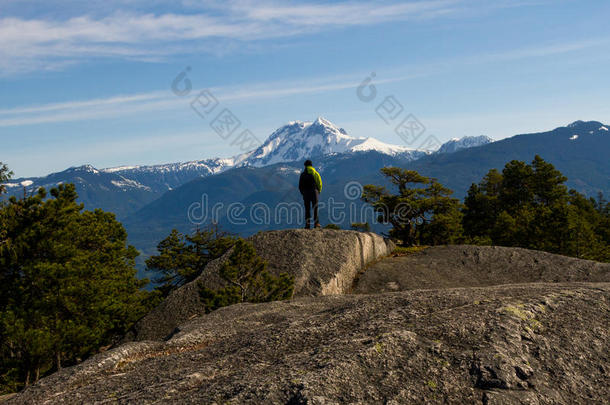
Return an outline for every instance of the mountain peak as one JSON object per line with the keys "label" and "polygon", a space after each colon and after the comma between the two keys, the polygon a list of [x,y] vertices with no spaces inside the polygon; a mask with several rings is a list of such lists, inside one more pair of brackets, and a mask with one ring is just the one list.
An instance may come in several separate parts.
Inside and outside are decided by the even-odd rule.
{"label": "mountain peak", "polygon": [[452,153],[457,151],[461,149],[469,148],[481,146],[495,141],[491,138],[484,135],[478,136],[465,136],[461,138],[453,138],[449,141],[443,144],[436,153]]}
{"label": "mountain peak", "polygon": [[80,166],[71,167],[66,171],[79,172],[98,173],[99,173],[98,169],[89,164],[88,164]]}
{"label": "mountain peak", "polygon": [[347,135],[347,132],[342,128],[338,127],[328,120],[323,117],[319,116],[314,122],[310,124],[310,134],[319,131],[329,131],[332,133],[337,133]]}
{"label": "mountain peak", "polygon": [[323,117],[319,115],[313,123],[314,124],[332,127],[336,127],[332,123]]}
{"label": "mountain peak", "polygon": [[573,122],[572,123],[567,125],[568,128],[574,128],[579,126],[585,123],[581,120],[578,120]]}
{"label": "mountain peak", "polygon": [[602,126],[602,123],[597,121],[589,121],[577,120],[567,125],[567,128],[573,128],[571,129],[587,126],[587,127],[592,126],[598,126],[596,127]]}
{"label": "mountain peak", "polygon": [[387,144],[374,138],[358,138],[350,136],[344,129],[338,127],[328,120],[320,116],[314,122],[293,121],[273,132],[265,142],[255,150],[235,159],[242,166],[250,165],[259,167],[282,162],[302,160],[311,157],[339,153],[345,153],[371,151],[376,151],[381,153],[395,155],[399,153],[422,153],[403,146]]}

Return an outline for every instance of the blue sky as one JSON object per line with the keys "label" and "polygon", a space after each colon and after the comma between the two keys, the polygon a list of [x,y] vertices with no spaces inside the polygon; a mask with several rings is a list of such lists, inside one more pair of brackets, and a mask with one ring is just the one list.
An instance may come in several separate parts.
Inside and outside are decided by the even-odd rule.
{"label": "blue sky", "polygon": [[[87,163],[100,168],[123,165],[165,163],[239,154],[239,149],[210,129],[210,118],[202,119],[189,106],[202,89],[209,89],[223,108],[228,108],[258,139],[263,140],[275,129],[291,120],[310,121],[322,115],[354,136],[371,136],[399,145],[402,141],[374,110],[385,97],[393,96],[404,108],[403,114],[413,114],[442,142],[454,137],[485,134],[497,139],[521,133],[552,129],[578,119],[610,122],[610,34],[607,28],[610,15],[610,2],[603,0],[425,0],[400,2],[352,1],[333,2],[149,0],[59,1],[0,0],[0,161],[8,163],[18,177],[37,176]],[[373,72],[377,98],[367,103],[357,98],[356,87]],[[192,91],[180,97],[172,91],[172,82],[187,67]]]}

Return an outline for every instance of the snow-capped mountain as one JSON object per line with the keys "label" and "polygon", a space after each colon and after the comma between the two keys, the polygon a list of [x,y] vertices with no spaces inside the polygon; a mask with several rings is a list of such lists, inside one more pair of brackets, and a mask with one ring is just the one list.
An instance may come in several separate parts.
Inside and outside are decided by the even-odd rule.
{"label": "snow-capped mountain", "polygon": [[284,126],[273,132],[263,144],[253,151],[236,157],[235,161],[237,166],[251,166],[260,167],[282,162],[288,162],[302,160],[312,157],[340,153],[352,153],[374,151],[393,156],[400,154],[415,159],[427,154],[404,146],[387,144],[374,138],[357,138],[349,136],[343,128],[339,128],[324,118],[319,117],[313,122],[306,122],[296,121]]}
{"label": "snow-capped mountain", "polygon": [[144,166],[126,166],[100,169],[101,172],[117,174],[138,181],[150,175],[164,178],[167,189],[174,188],[174,173],[196,174],[198,176],[216,174],[234,167],[240,167],[247,166],[260,167],[283,162],[290,162],[318,156],[340,153],[353,153],[373,151],[393,156],[399,155],[408,159],[416,159],[428,153],[403,146],[388,144],[371,137],[359,138],[349,136],[345,130],[336,126],[322,117],[318,117],[314,122],[293,121],[276,130],[258,147],[251,151],[228,158],[217,158],[186,162]]}
{"label": "snow-capped mountain", "polygon": [[494,142],[493,138],[483,135],[479,136],[467,136],[460,138],[454,138],[447,142],[442,145],[436,153],[453,153],[459,150],[469,148],[481,146],[487,144]]}
{"label": "snow-capped mountain", "polygon": [[[336,126],[320,116],[313,122],[294,121],[277,129],[257,148],[246,153],[227,158],[217,158],[186,162],[144,166],[125,166],[101,169],[88,165],[70,168],[64,171],[37,178],[20,178],[6,184],[10,194],[17,195],[34,192],[40,187],[49,188],[61,183],[75,183],[81,201],[88,207],[93,208],[99,207],[114,212],[121,217],[152,201],[167,192],[197,178],[218,174],[232,168],[248,166],[253,167],[263,167],[278,163],[301,161],[306,159],[338,154],[345,155],[356,155],[369,152],[374,152],[406,162],[416,160],[431,153],[409,148],[405,146],[388,144],[372,137],[362,138],[352,137],[343,129]],[[459,148],[474,146],[473,142],[462,140]]]}

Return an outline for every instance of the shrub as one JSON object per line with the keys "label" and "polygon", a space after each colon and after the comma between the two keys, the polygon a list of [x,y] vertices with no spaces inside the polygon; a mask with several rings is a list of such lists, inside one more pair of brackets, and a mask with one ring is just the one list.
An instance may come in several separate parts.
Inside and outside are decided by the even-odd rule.
{"label": "shrub", "polygon": [[371,230],[370,226],[368,222],[363,222],[365,223],[352,223],[351,226],[352,230],[363,232],[370,232]]}
{"label": "shrub", "polygon": [[171,231],[170,235],[160,242],[157,247],[158,254],[152,256],[146,260],[147,270],[158,275],[152,280],[156,285],[156,289],[165,297],[173,290],[195,279],[201,274],[208,263],[213,260],[220,257],[232,247],[236,240],[233,236],[219,229],[217,225],[212,225],[204,230],[197,229],[193,234],[187,235],[182,234],[175,229]]}
{"label": "shrub", "polygon": [[222,307],[242,302],[258,303],[289,299],[292,295],[294,287],[294,277],[286,273],[275,276],[266,270],[267,263],[257,254],[254,247],[251,243],[239,238],[236,242],[228,259],[219,270],[219,274],[226,284],[224,288],[213,290],[200,284],[200,297],[206,307],[206,313]]}

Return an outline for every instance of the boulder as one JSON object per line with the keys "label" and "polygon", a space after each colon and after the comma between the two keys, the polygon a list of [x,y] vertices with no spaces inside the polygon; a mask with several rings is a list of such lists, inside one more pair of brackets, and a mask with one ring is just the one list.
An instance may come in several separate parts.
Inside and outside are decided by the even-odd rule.
{"label": "boulder", "polygon": [[[261,232],[249,238],[260,256],[268,262],[268,270],[274,274],[289,273],[295,277],[294,297],[342,294],[351,291],[355,277],[368,265],[390,254],[393,249],[393,243],[374,233],[337,230],[318,229],[312,230],[297,229]],[[170,335],[178,325],[192,318],[205,313],[205,307],[199,299],[199,284],[214,289],[225,285],[218,275],[218,271],[231,253],[231,250],[222,257],[208,264],[198,279],[174,291],[156,308],[137,323],[132,330],[122,341],[163,339]]]}
{"label": "boulder", "polygon": [[479,287],[504,284],[543,282],[542,283],[575,281],[586,282],[610,282],[610,263],[602,263],[527,249],[492,246],[451,245],[431,247],[414,254],[389,258],[371,265],[359,276],[354,288],[355,293],[376,293],[427,288]]}

